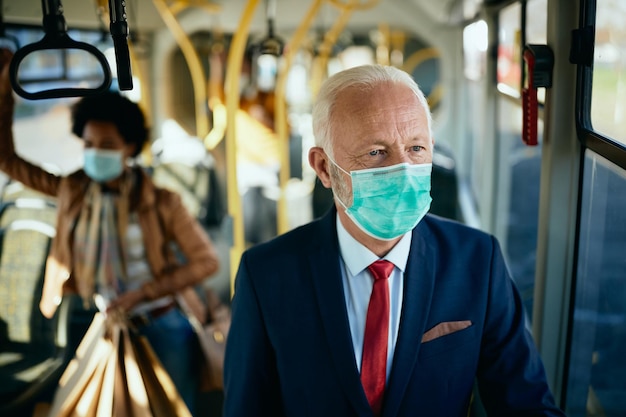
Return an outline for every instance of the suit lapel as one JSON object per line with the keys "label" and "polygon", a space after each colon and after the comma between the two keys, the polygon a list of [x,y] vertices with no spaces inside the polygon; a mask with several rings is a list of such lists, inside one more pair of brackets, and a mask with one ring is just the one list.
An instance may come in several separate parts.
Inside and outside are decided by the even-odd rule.
{"label": "suit lapel", "polygon": [[346,396],[352,404],[358,415],[367,416],[372,413],[361,385],[359,373],[356,365],[344,296],[344,292],[340,268],[338,242],[336,232],[336,212],[333,208],[320,222],[320,236],[317,242],[325,242],[311,251],[309,257],[318,308],[321,316],[327,342],[330,347],[331,357],[339,380]]}
{"label": "suit lapel", "polygon": [[423,220],[413,231],[411,248],[404,278],[404,284],[403,303],[399,330],[389,382],[387,389],[383,411],[383,416],[388,417],[396,416],[417,360],[422,336],[425,330],[425,324],[429,313],[434,285],[434,267],[435,257],[434,248],[428,244],[429,231]]}

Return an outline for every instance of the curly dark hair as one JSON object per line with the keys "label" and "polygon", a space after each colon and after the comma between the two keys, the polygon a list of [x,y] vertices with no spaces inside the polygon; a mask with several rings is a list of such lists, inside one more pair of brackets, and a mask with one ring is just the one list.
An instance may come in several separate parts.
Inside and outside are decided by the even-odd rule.
{"label": "curly dark hair", "polygon": [[92,120],[106,122],[110,122],[115,124],[125,143],[130,145],[134,144],[136,147],[133,157],[137,156],[141,151],[148,138],[148,129],[146,125],[145,117],[139,105],[116,92],[111,91],[102,94],[91,96],[87,96],[82,98],[72,106],[71,112],[72,118],[72,132],[77,136],[82,138],[83,131],[86,124]]}

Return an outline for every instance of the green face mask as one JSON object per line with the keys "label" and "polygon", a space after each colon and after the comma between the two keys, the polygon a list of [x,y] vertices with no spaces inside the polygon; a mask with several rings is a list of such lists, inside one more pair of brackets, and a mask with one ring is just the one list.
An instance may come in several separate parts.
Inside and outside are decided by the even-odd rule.
{"label": "green face mask", "polygon": [[392,240],[413,229],[429,210],[432,199],[430,195],[432,164],[412,164],[404,163],[386,167],[367,169],[348,172],[342,169],[331,159],[332,163],[342,171],[351,176],[353,200],[352,206],[348,207],[338,198],[339,203],[344,207],[349,218],[362,230],[367,234],[379,240]]}

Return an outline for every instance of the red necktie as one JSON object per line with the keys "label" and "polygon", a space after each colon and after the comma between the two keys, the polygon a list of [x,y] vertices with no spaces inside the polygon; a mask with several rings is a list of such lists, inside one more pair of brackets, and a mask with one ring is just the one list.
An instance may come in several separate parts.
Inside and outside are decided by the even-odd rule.
{"label": "red necktie", "polygon": [[364,338],[361,368],[361,380],[366,396],[375,416],[379,416],[382,408],[382,402],[385,389],[389,322],[389,296],[388,277],[394,267],[393,263],[383,260],[378,260],[368,267],[375,279],[369,303],[367,314]]}

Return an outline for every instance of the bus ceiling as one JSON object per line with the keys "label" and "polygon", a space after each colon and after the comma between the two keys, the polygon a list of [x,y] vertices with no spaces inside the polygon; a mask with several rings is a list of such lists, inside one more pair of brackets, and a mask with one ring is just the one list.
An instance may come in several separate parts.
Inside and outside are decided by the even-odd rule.
{"label": "bus ceiling", "polygon": [[[382,14],[377,11],[383,9],[401,17],[403,15],[397,11],[406,9],[407,5],[412,5],[416,13],[422,13],[430,19],[445,24],[455,24],[475,18],[481,6],[500,3],[504,0],[385,0],[379,2],[374,9],[369,12],[360,13],[359,23],[376,25]],[[185,2],[198,7],[209,7],[218,17],[208,21],[209,26],[218,22],[221,30],[235,33],[243,9],[249,0],[185,0]],[[130,30],[150,32],[160,30],[166,27],[153,1],[149,0],[126,0]],[[95,11],[100,0],[63,0],[64,15],[69,25],[76,28],[91,29],[98,29],[102,26]],[[40,5],[42,0],[5,1],[4,8],[4,19],[11,23],[41,24]],[[304,4],[308,5],[313,0],[276,0],[276,32],[294,30],[302,18]],[[251,24],[250,32],[263,32],[267,22],[259,11]],[[334,2],[344,4],[356,3],[365,4],[372,0],[327,0],[328,3]]]}

